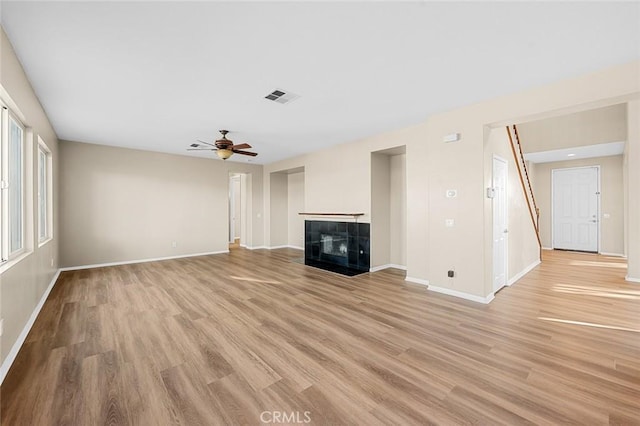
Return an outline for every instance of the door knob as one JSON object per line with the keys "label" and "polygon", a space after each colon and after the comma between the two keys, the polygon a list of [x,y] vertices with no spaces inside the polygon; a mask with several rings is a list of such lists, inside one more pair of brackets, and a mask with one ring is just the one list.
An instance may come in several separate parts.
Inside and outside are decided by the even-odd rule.
{"label": "door knob", "polygon": [[508,229],[506,229],[502,232],[506,234],[507,232],[508,234]]}

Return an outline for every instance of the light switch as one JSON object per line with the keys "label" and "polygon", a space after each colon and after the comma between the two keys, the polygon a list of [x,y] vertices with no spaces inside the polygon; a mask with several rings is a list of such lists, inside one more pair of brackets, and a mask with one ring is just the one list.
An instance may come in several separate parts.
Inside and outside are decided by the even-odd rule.
{"label": "light switch", "polygon": [[454,219],[446,219],[445,222],[445,226],[448,227],[453,227],[454,225]]}
{"label": "light switch", "polygon": [[603,217],[604,219],[608,219],[610,218],[610,214],[608,213],[603,213]]}

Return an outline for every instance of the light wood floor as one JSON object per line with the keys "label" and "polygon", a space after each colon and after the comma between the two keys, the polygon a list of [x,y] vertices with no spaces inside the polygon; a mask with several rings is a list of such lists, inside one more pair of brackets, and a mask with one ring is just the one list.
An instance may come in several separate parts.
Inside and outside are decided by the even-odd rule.
{"label": "light wood floor", "polygon": [[545,251],[544,263],[512,287],[505,289],[487,306],[430,292],[423,286],[405,283],[401,271],[384,271],[348,279],[288,261],[301,255],[296,250],[252,251],[237,249],[228,254],[62,273],[1,388],[2,425],[154,425],[177,424],[188,425],[259,424],[262,411],[297,412],[302,422],[306,410],[313,424],[509,424],[640,424],[640,285],[624,282],[624,260],[593,255]]}

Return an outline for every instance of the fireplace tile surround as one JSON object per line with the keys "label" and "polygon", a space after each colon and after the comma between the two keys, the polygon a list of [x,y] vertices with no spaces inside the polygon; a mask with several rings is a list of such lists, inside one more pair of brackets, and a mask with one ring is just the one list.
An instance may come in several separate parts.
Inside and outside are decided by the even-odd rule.
{"label": "fireplace tile surround", "polygon": [[370,223],[305,220],[305,264],[348,276],[352,276],[367,272],[370,268]]}

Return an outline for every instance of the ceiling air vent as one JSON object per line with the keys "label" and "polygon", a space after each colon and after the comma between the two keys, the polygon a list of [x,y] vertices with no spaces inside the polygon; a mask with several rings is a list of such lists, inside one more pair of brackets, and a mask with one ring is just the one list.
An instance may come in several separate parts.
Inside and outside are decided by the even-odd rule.
{"label": "ceiling air vent", "polygon": [[290,103],[291,102],[299,97],[299,95],[279,89],[277,89],[264,97],[267,99],[282,104]]}

